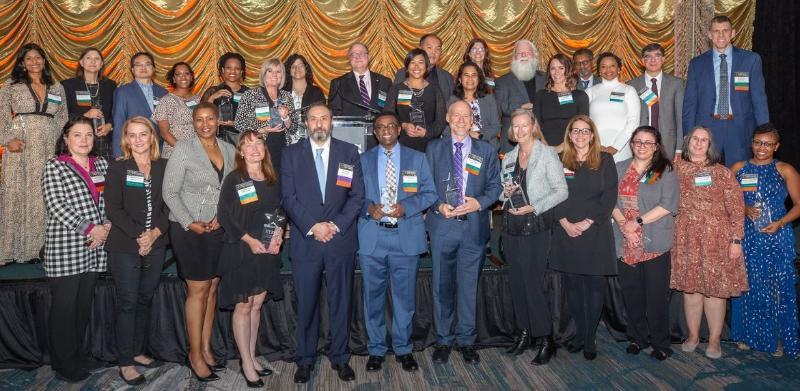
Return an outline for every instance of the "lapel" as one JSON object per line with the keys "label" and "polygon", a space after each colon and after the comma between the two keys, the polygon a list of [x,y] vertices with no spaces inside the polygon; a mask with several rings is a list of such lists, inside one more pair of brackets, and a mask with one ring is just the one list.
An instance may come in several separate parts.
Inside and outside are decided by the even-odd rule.
{"label": "lapel", "polygon": [[[216,168],[212,165],[211,161],[201,143],[198,137],[191,138],[193,149],[195,149],[195,155],[199,161],[200,165],[210,173],[213,173],[209,178],[210,180],[208,182],[215,185],[219,185],[221,183],[217,180],[216,172]],[[223,156],[223,164],[225,165],[223,168],[223,173],[228,168],[229,162],[225,157],[225,153],[222,152],[222,147],[220,147],[220,151]]]}
{"label": "lapel", "polygon": [[525,97],[526,102],[528,99],[527,91],[525,87],[524,82],[520,80],[515,76],[512,79],[516,90],[516,94],[522,97]]}
{"label": "lapel", "polygon": [[[467,184],[465,191],[465,196],[472,196],[477,193],[475,189],[477,185],[478,179],[483,173],[486,165],[482,163],[480,168],[479,175],[475,176],[465,171],[464,174],[468,179]],[[486,160],[482,153],[479,143],[476,142],[476,140],[471,140],[471,147],[469,152],[465,154],[463,158],[466,160],[469,155],[473,154],[482,158],[482,160]],[[451,149],[451,155],[452,153],[452,147]]]}
{"label": "lapel", "polygon": [[[133,89],[132,95],[134,99],[138,100],[142,107],[146,108],[148,113],[148,117],[152,115],[152,110],[136,80],[135,80],[130,83],[131,89]],[[154,90],[154,98],[155,96],[155,88]]]}
{"label": "lapel", "polygon": [[[415,193],[406,193],[403,189],[403,170],[412,170],[414,167],[414,163],[411,154],[408,149],[404,147],[398,142],[397,147],[399,148],[400,154],[399,181],[398,186],[400,191],[398,193],[398,201],[404,199],[413,195]],[[421,174],[417,171],[417,191],[419,191],[420,182],[419,184],[419,176]]]}
{"label": "lapel", "polygon": [[[544,153],[544,146],[538,140],[534,140],[534,144],[532,148],[532,152],[528,158],[527,167],[527,173],[528,179],[532,179],[530,177],[534,171],[540,159],[538,158],[540,154]],[[530,159],[535,156],[536,158]]]}
{"label": "lapel", "polygon": [[336,186],[338,170],[338,164],[339,164],[337,152],[338,152],[338,147],[333,138],[331,136],[330,141],[330,147],[327,171],[326,179],[325,194],[325,200],[330,201],[329,196],[335,188]]}
{"label": "lapel", "polygon": [[[380,107],[378,100],[378,97],[380,92],[380,81],[376,74],[370,70],[372,94],[371,97],[371,105],[374,107]],[[387,93],[387,90],[382,92]]]}
{"label": "lapel", "polygon": [[365,190],[369,193],[367,198],[374,200],[380,200],[378,185],[379,181],[378,174],[377,165],[379,146],[377,146],[364,153],[364,158],[365,164],[362,165],[362,171],[364,179],[367,185]]}
{"label": "lapel", "polygon": [[317,182],[313,192],[316,196],[320,204],[322,204],[322,195],[319,191],[319,182],[317,177],[314,153],[311,146],[312,141],[307,138],[307,139],[300,141],[302,150],[300,160],[306,162],[306,164],[300,164],[301,169],[305,169],[305,174],[301,173],[297,178],[298,183],[301,183],[303,177],[310,178],[309,182],[317,181]]}

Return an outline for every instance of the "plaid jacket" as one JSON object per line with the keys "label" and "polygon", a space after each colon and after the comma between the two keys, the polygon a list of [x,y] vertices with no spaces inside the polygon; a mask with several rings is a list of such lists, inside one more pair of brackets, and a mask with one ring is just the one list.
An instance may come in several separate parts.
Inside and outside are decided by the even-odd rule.
{"label": "plaid jacket", "polygon": [[[42,182],[44,198],[47,210],[47,223],[45,244],[44,267],[47,277],[59,277],[88,272],[101,272],[107,269],[107,253],[102,247],[91,250],[85,245],[87,239],[85,231],[90,224],[103,224],[106,220],[103,196],[99,200],[99,204],[95,204],[90,191],[82,176],[70,165],[53,157],[46,164]],[[98,157],[94,164],[94,173],[106,175],[108,164],[102,157]]]}

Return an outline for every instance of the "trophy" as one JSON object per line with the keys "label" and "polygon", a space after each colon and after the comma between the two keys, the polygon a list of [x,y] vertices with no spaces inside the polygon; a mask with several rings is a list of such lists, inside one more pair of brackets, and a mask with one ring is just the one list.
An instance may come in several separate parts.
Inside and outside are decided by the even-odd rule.
{"label": "trophy", "polygon": [[425,114],[421,107],[414,107],[412,106],[410,114],[410,122],[416,126],[423,127],[421,128],[426,128]]}
{"label": "trophy", "polygon": [[382,187],[381,190],[381,204],[383,205],[381,210],[384,214],[388,214],[393,212],[394,210],[393,206],[396,202],[396,196],[397,192],[396,188],[392,187]]}
{"label": "trophy", "polygon": [[260,240],[265,247],[269,248],[275,238],[275,233],[278,228],[283,228],[286,222],[286,216],[282,214],[279,210],[276,210],[272,213],[265,213],[265,222],[264,222]]}
{"label": "trophy", "polygon": [[454,181],[456,180],[452,178],[452,174],[448,172],[448,177],[444,181],[446,186],[445,193],[445,200],[447,204],[453,207],[460,206],[463,202],[461,191]]}
{"label": "trophy", "polygon": [[[105,121],[103,116],[98,117],[100,118],[92,118],[92,124],[96,133],[105,125]],[[92,103],[92,107],[93,109],[102,110],[102,104],[100,99],[95,99]]]}
{"label": "trophy", "polygon": [[508,186],[514,186],[509,195],[508,193],[508,199],[510,203],[512,209],[518,209],[523,207],[529,205],[528,200],[521,186],[521,179],[517,176],[513,176],[510,181],[505,184]]}
{"label": "trophy", "polygon": [[233,114],[233,106],[230,98],[223,96],[220,100],[219,107],[218,105],[219,113],[219,119],[222,121],[234,121]]}
{"label": "trophy", "polygon": [[767,226],[772,223],[772,219],[770,207],[765,202],[759,191],[755,192],[755,201],[752,206],[754,208],[759,210],[759,216],[755,218],[751,218],[755,229],[759,232]]}

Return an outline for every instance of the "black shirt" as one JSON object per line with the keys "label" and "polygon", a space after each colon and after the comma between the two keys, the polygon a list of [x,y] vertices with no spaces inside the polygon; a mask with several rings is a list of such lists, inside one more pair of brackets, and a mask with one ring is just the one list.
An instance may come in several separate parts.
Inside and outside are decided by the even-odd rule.
{"label": "black shirt", "polygon": [[[208,88],[203,95],[201,100],[204,101],[211,95],[215,93],[221,89],[225,89],[234,94],[239,94],[239,96],[249,89],[246,85],[241,85],[238,91],[233,91],[225,82],[218,85]],[[238,107],[238,103],[233,94],[230,100],[232,107],[232,116],[231,120],[235,120]],[[235,126],[219,125],[219,131],[221,135],[224,132],[232,132],[237,133]],[[220,103],[222,102],[222,98],[218,98],[212,102],[219,107]]]}
{"label": "black shirt", "polygon": [[[397,115],[402,123],[410,123],[412,107],[421,107],[425,117],[425,128],[427,131],[425,137],[410,137],[402,130],[398,141],[403,145],[419,151],[424,152],[430,139],[439,138],[446,124],[445,118],[446,108],[444,99],[436,84],[429,83],[418,97],[420,90],[413,90],[404,83],[401,82],[392,86],[389,91],[386,104],[384,111],[391,112]],[[401,91],[407,94],[411,93],[412,96],[410,104],[398,104],[398,96]]]}
{"label": "black shirt", "polygon": [[574,90],[569,93],[572,101],[572,103],[561,104],[559,100],[559,93],[546,90],[538,90],[535,97],[534,112],[540,125],[543,134],[547,143],[551,146],[556,146],[562,144],[564,139],[567,124],[571,118],[578,114],[589,115],[589,101],[588,96],[584,91],[578,90]]}
{"label": "black shirt", "polygon": [[535,100],[535,96],[537,91],[536,86],[536,78],[535,76],[528,81],[524,81],[525,88],[530,102],[534,102]]}

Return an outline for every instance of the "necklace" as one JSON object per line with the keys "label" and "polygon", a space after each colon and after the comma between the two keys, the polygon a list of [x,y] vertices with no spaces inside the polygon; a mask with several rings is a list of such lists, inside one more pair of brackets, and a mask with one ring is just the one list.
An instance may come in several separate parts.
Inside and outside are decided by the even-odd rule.
{"label": "necklace", "polygon": [[416,89],[409,84],[407,79],[404,83],[407,87],[408,86],[411,91],[413,96],[418,98],[422,96],[424,93],[426,86],[423,81],[423,87],[419,89]]}
{"label": "necklace", "polygon": [[202,140],[200,141],[203,146],[207,148],[213,148],[217,147],[217,143],[216,138],[213,142],[209,143],[203,142]]}
{"label": "necklace", "polygon": [[[98,83],[88,83],[84,78],[84,84],[87,90],[87,91],[90,95],[92,101],[95,101],[95,99],[99,94],[99,80]],[[91,86],[89,85],[97,87],[94,93],[92,93],[92,89],[88,86]]]}

